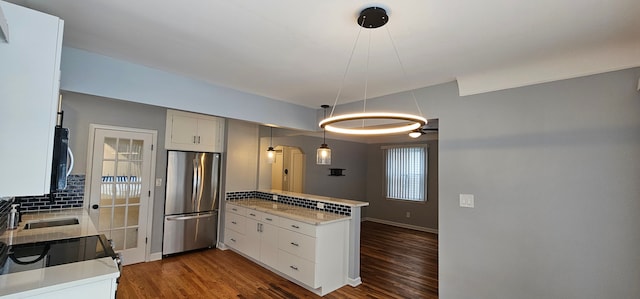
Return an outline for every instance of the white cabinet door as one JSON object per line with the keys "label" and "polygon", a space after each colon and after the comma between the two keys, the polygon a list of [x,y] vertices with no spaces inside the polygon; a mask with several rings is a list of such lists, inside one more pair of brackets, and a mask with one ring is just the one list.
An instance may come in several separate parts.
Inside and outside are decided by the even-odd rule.
{"label": "white cabinet door", "polygon": [[171,119],[172,123],[170,139],[171,144],[173,145],[185,147],[194,146],[197,142],[197,134],[198,124],[197,119],[192,118],[179,115],[173,115]]}
{"label": "white cabinet door", "polygon": [[277,268],[278,252],[278,233],[279,227],[274,224],[274,221],[279,217],[266,214],[264,214],[261,231],[260,256],[260,261],[269,266],[273,268]]}
{"label": "white cabinet door", "polygon": [[197,132],[198,138],[198,144],[199,146],[210,150],[216,152],[222,152],[223,150],[221,136],[222,133],[219,128],[222,125],[219,119],[204,118],[200,118],[198,121],[198,128]]}
{"label": "white cabinet door", "polygon": [[278,265],[277,269],[282,272],[286,274],[294,279],[299,281],[313,288],[317,288],[321,286],[318,282],[316,278],[316,268],[314,263],[300,257],[292,254],[283,250],[279,250],[278,261]]}
{"label": "white cabinet door", "polygon": [[166,126],[165,149],[209,152],[224,152],[224,119],[216,117],[168,109],[167,112]]}
{"label": "white cabinet door", "polygon": [[53,147],[53,139],[59,90],[60,62],[63,26],[63,21],[58,18],[5,2],[0,1],[1,6],[8,24],[10,35],[10,42],[0,41],[0,127],[4,128],[0,132],[0,166],[11,171],[0,171],[0,196],[16,196],[49,194]]}
{"label": "white cabinet door", "polygon": [[244,235],[241,234],[233,230],[229,229],[225,229],[225,234],[224,241],[225,245],[235,249],[242,252],[244,249]]}
{"label": "white cabinet door", "polygon": [[246,218],[246,229],[245,238],[246,242],[243,253],[249,256],[254,259],[259,260],[260,258],[260,252],[261,230],[261,226],[262,226],[260,222],[254,219]]}
{"label": "white cabinet door", "polygon": [[310,261],[315,262],[316,260],[316,239],[312,237],[285,229],[280,229],[278,235],[279,248],[290,253]]}

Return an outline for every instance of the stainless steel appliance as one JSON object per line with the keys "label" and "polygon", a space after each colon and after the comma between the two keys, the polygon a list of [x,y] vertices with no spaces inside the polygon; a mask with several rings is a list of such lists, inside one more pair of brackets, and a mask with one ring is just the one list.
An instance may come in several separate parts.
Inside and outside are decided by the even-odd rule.
{"label": "stainless steel appliance", "polygon": [[220,167],[221,153],[215,153],[173,151],[168,151],[167,169],[163,246],[163,255],[171,254],[195,249],[215,247],[217,238],[218,205],[220,193]]}
{"label": "stainless steel appliance", "polygon": [[12,245],[6,245],[0,241],[0,275],[38,269],[76,262],[85,261],[107,257],[113,258],[120,270],[121,268],[119,255],[113,251],[110,243],[104,235],[94,235],[81,237]]}

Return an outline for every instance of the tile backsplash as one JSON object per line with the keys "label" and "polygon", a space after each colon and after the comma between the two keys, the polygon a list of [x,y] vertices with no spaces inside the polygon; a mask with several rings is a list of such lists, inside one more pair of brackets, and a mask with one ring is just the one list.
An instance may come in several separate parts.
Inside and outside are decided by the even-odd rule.
{"label": "tile backsplash", "polygon": [[48,195],[21,197],[16,197],[16,202],[20,203],[20,209],[21,213],[69,209],[74,208],[79,208],[83,206],[83,202],[85,181],[85,175],[70,175],[67,180],[67,188],[63,190],[54,193],[53,202]]}
{"label": "tile backsplash", "polygon": [[8,218],[9,212],[11,208],[11,203],[13,202],[9,201],[1,200],[0,203],[0,234],[4,233],[5,232],[8,225]]}
{"label": "tile backsplash", "polygon": [[[69,175],[67,182],[67,189],[54,193],[53,202],[48,195],[19,197],[15,197],[14,202],[20,204],[20,213],[25,213],[43,211],[50,211],[77,208],[81,208],[83,205],[85,178],[85,174],[79,174],[75,175]],[[4,233],[6,230],[8,222],[8,216],[13,202],[2,200],[0,202],[0,234]]]}
{"label": "tile backsplash", "polygon": [[[273,194],[260,191],[240,191],[238,192],[227,192],[225,199],[228,200],[232,200],[256,198],[273,201]],[[318,201],[307,199],[290,196],[278,195],[278,202],[301,207],[318,210],[317,205]],[[351,216],[351,209],[349,206],[331,203],[325,203],[323,210],[329,212],[337,214]]]}

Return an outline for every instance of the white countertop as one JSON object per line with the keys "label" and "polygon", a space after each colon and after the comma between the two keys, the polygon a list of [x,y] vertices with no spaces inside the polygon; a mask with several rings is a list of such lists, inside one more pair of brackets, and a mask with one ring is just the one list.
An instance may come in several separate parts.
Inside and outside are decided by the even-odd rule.
{"label": "white countertop", "polygon": [[[73,209],[32,213],[27,213],[23,214],[22,219],[17,229],[12,230],[8,230],[0,236],[0,241],[9,245],[70,238],[92,235],[97,235],[98,233],[89,216],[85,209],[81,208]],[[32,221],[36,221],[45,219],[49,220],[65,218],[70,218],[75,217],[79,219],[79,224],[44,228],[30,229],[24,229],[25,224]]]}
{"label": "white countertop", "polygon": [[368,206],[369,204],[368,202],[364,202],[360,201],[346,199],[330,197],[315,195],[300,193],[279,190],[273,189],[267,189],[263,190],[257,190],[262,192],[294,197],[305,199],[313,200],[321,202],[337,204],[353,207],[359,207]]}
{"label": "white countertop", "polygon": [[243,199],[227,201],[227,204],[232,204],[246,208],[273,214],[274,215],[281,216],[307,223],[314,225],[321,225],[341,221],[349,220],[352,217],[345,215],[341,215],[320,210],[316,210],[292,205],[285,204],[267,200],[255,198],[251,198],[249,199]]}
{"label": "white countertop", "polygon": [[[104,258],[61,265],[46,268],[1,275],[0,276],[0,298],[22,298],[39,295],[104,280],[109,280],[118,278],[120,274],[114,260],[108,256]],[[87,294],[87,298],[91,297],[91,294]]]}
{"label": "white countertop", "polygon": [[[0,275],[0,298],[22,298],[42,294],[106,279],[115,279],[121,275],[114,260],[110,256],[99,259],[72,263],[15,273]],[[0,236],[0,241],[5,242],[9,245],[79,237],[99,234],[85,210],[81,208],[60,211],[31,213],[24,214],[18,228],[14,230],[8,230]],[[80,224],[34,229],[24,229],[26,222],[49,219],[77,217]]]}

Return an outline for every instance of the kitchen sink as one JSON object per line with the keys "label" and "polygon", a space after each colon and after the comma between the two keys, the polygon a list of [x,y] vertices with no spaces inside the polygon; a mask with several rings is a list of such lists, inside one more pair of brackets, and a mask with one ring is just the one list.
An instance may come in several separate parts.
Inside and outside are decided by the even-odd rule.
{"label": "kitchen sink", "polygon": [[24,228],[25,229],[33,229],[40,228],[53,227],[71,225],[79,224],[79,222],[77,218],[66,218],[62,219],[42,220],[35,221],[32,221],[26,224]]}

